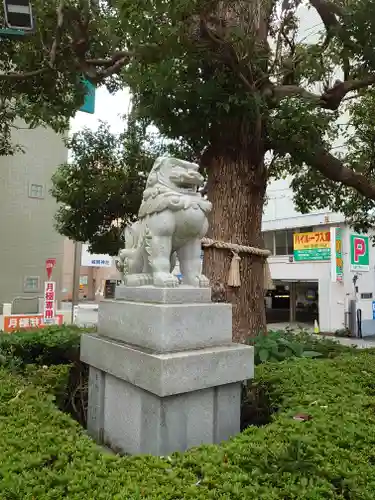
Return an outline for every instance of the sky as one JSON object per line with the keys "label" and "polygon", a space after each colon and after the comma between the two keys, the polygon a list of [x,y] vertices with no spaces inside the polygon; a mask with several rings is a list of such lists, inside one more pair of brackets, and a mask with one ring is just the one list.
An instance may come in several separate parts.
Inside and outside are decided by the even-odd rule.
{"label": "sky", "polygon": [[[100,120],[108,122],[111,128],[112,132],[117,133],[122,132],[124,127],[124,123],[121,118],[129,109],[130,101],[130,96],[129,92],[125,90],[121,91],[114,95],[109,94],[104,86],[96,90],[96,105],[95,114],[91,115],[87,113],[77,112],[75,117],[71,121],[70,134],[74,133],[85,127],[95,130],[98,126]],[[307,38],[311,41],[316,40],[317,36],[321,29],[322,25],[319,17],[314,9],[308,9],[304,6],[299,9],[301,13],[300,18],[301,22],[300,29],[300,38],[306,40]]]}
{"label": "sky", "polygon": [[71,121],[70,132],[74,133],[85,127],[96,130],[100,121],[105,121],[109,123],[112,132],[117,133],[122,132],[124,128],[124,122],[120,117],[128,112],[130,103],[130,95],[128,91],[123,90],[113,95],[110,94],[104,86],[96,90],[95,114],[90,114],[78,111],[75,116]]}

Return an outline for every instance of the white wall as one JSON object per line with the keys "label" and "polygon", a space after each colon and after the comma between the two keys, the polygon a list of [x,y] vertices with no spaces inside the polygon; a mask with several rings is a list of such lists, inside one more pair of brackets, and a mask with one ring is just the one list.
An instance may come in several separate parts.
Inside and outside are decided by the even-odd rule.
{"label": "white wall", "polygon": [[[57,290],[60,291],[60,281],[62,270],[63,248],[63,238],[53,228],[53,218],[58,205],[50,193],[52,176],[58,166],[67,161],[67,150],[61,137],[54,133],[51,129],[39,127],[33,130],[23,129],[14,129],[13,141],[23,146],[25,152],[0,158],[0,208],[1,212],[0,225],[0,302],[10,302],[16,297],[30,297],[42,294],[43,282],[46,278],[45,263],[46,258],[56,258],[56,266],[53,272],[53,278],[57,282]],[[40,278],[40,287],[34,291],[25,293],[24,282],[27,276]],[[30,188],[32,184],[43,186],[43,194],[41,198],[30,197]],[[25,125],[21,121],[16,125]]]}
{"label": "white wall", "polygon": [[293,202],[293,193],[290,184],[292,177],[271,182],[267,189],[267,202],[265,206],[262,221],[262,231],[268,231],[292,228],[297,228],[307,226],[319,226],[323,224],[332,223],[337,224],[345,221],[343,215],[332,212],[328,210],[324,210],[314,211],[308,214],[302,214],[297,211]]}

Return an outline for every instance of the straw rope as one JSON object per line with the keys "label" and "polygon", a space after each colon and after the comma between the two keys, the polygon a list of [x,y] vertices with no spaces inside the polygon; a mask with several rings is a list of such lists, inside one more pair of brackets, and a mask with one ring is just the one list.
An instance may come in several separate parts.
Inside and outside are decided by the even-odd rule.
{"label": "straw rope", "polygon": [[254,247],[219,241],[208,238],[202,238],[202,248],[208,248],[212,247],[224,250],[228,250],[232,252],[232,259],[228,279],[228,286],[237,288],[241,286],[240,265],[241,258],[238,254],[245,253],[255,255],[264,258],[264,289],[269,289],[273,288],[273,284],[267,259],[272,253],[268,250]]}

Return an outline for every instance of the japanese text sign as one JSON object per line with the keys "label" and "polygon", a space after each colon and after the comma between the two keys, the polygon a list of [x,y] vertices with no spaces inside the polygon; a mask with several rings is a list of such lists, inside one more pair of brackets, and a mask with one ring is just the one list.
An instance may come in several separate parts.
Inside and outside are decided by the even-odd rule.
{"label": "japanese text sign", "polygon": [[294,233],[293,237],[294,253],[294,260],[297,261],[326,260],[330,260],[331,256],[331,249],[330,242],[331,238],[330,231],[319,231],[315,232],[299,233]]}
{"label": "japanese text sign", "polygon": [[[44,323],[42,315],[13,315],[9,316],[4,316],[4,324],[3,328],[4,332],[10,333],[21,330],[25,330],[42,328],[48,326]],[[63,314],[57,314],[55,323],[59,325],[63,324]]]}
{"label": "japanese text sign", "polygon": [[56,309],[55,311],[56,304],[55,306],[56,294],[56,283],[50,281],[46,282],[45,281],[44,298],[43,319],[45,324],[55,324]]}
{"label": "japanese text sign", "polygon": [[343,261],[342,238],[342,229],[334,226],[331,230],[331,281],[335,283],[336,282],[343,282]]}

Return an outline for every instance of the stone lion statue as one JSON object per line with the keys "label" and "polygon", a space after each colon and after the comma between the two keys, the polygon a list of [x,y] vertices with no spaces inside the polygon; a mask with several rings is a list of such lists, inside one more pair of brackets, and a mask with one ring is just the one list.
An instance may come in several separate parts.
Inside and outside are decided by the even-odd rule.
{"label": "stone lion statue", "polygon": [[120,251],[116,263],[117,267],[123,274],[124,285],[133,286],[152,285],[160,287],[175,287],[179,285],[179,279],[171,273],[176,265],[176,256],[178,257],[184,284],[196,287],[209,287],[209,280],[201,274],[201,239],[205,236],[208,229],[207,215],[211,210],[212,204],[201,196],[197,189],[204,183],[203,176],[199,173],[197,164],[170,157],[158,157],[148,177],[141,206],[138,214],[139,220],[132,225],[125,228],[125,249]]}

